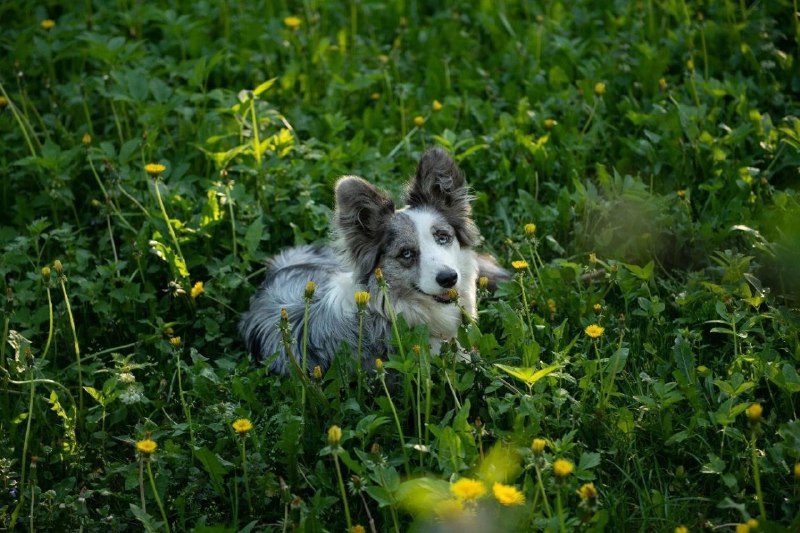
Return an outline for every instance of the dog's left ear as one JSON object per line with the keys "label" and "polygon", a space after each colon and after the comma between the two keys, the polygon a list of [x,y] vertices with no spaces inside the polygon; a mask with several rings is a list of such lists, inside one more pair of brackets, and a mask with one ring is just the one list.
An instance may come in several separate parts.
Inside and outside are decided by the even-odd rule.
{"label": "dog's left ear", "polygon": [[454,229],[461,246],[476,246],[480,240],[480,233],[471,218],[471,197],[468,193],[464,176],[452,158],[442,148],[433,148],[425,153],[419,162],[416,175],[407,188],[405,201],[411,207],[430,206],[441,212],[448,222]]}

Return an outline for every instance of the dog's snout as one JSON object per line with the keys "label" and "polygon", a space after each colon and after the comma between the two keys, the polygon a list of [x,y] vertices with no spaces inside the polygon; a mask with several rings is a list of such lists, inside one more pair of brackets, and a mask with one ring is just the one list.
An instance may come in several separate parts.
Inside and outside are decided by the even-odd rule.
{"label": "dog's snout", "polygon": [[458,278],[458,273],[454,270],[448,269],[439,272],[436,277],[436,281],[441,287],[446,288],[450,288],[454,287],[457,282]]}

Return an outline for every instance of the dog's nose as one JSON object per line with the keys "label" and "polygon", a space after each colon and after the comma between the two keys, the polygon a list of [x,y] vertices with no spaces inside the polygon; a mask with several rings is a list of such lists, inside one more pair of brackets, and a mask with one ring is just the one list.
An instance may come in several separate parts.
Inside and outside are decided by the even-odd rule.
{"label": "dog's nose", "polygon": [[457,282],[458,278],[458,273],[452,269],[448,269],[439,272],[436,277],[436,281],[441,287],[446,288],[450,288],[454,287]]}

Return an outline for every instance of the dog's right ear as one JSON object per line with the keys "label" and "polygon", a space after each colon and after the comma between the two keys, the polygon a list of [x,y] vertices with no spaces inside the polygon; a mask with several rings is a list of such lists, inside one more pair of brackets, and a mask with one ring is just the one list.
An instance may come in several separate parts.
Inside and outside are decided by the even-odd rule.
{"label": "dog's right ear", "polygon": [[395,212],[395,205],[386,193],[359,177],[346,176],[339,179],[335,188],[336,205],[334,217],[334,223],[338,239],[349,254],[358,274],[358,279],[369,276],[377,266],[377,262],[388,221]]}

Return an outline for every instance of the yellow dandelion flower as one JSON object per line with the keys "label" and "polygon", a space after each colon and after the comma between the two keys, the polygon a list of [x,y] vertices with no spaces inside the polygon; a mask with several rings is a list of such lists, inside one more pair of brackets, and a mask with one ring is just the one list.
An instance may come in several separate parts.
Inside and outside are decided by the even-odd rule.
{"label": "yellow dandelion flower", "polygon": [[416,127],[422,127],[425,123],[425,118],[419,115],[414,117],[413,121]]}
{"label": "yellow dandelion flower", "polygon": [[525,502],[524,494],[514,487],[495,482],[492,488],[493,493],[497,501],[504,506],[508,506],[523,505]]}
{"label": "yellow dandelion flower", "polygon": [[763,411],[763,407],[757,402],[750,405],[746,410],[746,414],[749,421],[754,424],[760,421]]}
{"label": "yellow dandelion flower", "polygon": [[379,92],[373,92],[372,94],[371,92],[370,98],[371,100],[376,101],[380,99],[381,95]]}
{"label": "yellow dandelion flower", "polygon": [[597,315],[599,315],[602,311],[602,305],[599,303],[597,303],[593,305],[593,312]]}
{"label": "yellow dandelion flower", "polygon": [[49,280],[51,272],[51,269],[47,266],[43,267],[42,266],[41,273],[42,277],[46,280],[45,281]]}
{"label": "yellow dandelion flower", "polygon": [[555,127],[558,123],[555,119],[549,118],[548,118],[543,121],[543,125],[545,129],[549,130]]}
{"label": "yellow dandelion flower", "polygon": [[40,22],[41,29],[42,28],[46,30],[49,30],[56,26],[56,22],[54,20],[50,19],[45,19]]}
{"label": "yellow dandelion flower", "polygon": [[475,500],[481,497],[486,493],[487,489],[483,482],[467,478],[462,478],[450,485],[450,490],[454,496],[462,500]]}
{"label": "yellow dandelion flower", "polygon": [[680,525],[675,528],[674,533],[688,533],[688,528],[682,525]]}
{"label": "yellow dandelion flower", "polygon": [[603,335],[605,328],[600,326],[596,324],[591,324],[585,328],[585,334],[594,339],[599,337]]}
{"label": "yellow dandelion flower", "polygon": [[176,348],[180,346],[182,340],[180,336],[172,336],[174,337],[170,337],[169,341],[172,346]]}
{"label": "yellow dandelion flower", "polygon": [[191,298],[196,299],[196,298],[204,293],[204,283],[201,281],[197,281],[192,287],[190,291]]}
{"label": "yellow dandelion flower", "polygon": [[283,19],[283,22],[286,27],[292,30],[298,29],[302,25],[302,21],[299,17],[293,16],[288,16]]}
{"label": "yellow dandelion flower", "polygon": [[749,533],[750,529],[750,528],[747,523],[739,523],[741,524],[737,524],[735,529],[736,533]]}
{"label": "yellow dandelion flower", "polygon": [[334,425],[329,428],[327,433],[328,439],[329,444],[336,446],[341,442],[342,436],[342,431],[340,427],[336,425]]}
{"label": "yellow dandelion flower", "polygon": [[147,438],[136,442],[136,448],[138,452],[144,455],[150,455],[154,453],[158,447],[156,442],[151,439]]}
{"label": "yellow dandelion flower", "polygon": [[758,528],[759,524],[758,520],[751,518],[746,523],[750,529],[751,530],[755,530]]}
{"label": "yellow dandelion flower", "polygon": [[384,364],[382,359],[381,358],[377,358],[375,361],[375,367],[378,372],[382,371],[383,369]]}
{"label": "yellow dandelion flower", "polygon": [[316,365],[313,370],[313,376],[315,380],[320,380],[322,377],[322,373],[320,365]]}
{"label": "yellow dandelion flower", "polygon": [[459,295],[458,291],[454,288],[450,288],[447,293],[450,300],[453,301],[457,300]]}
{"label": "yellow dandelion flower", "polygon": [[527,269],[529,265],[526,261],[522,260],[517,260],[519,261],[514,261],[512,262],[512,266],[515,270],[519,271]]}
{"label": "yellow dandelion flower", "polygon": [[524,225],[524,230],[527,237],[533,237],[536,231],[536,225],[532,223],[528,223]]}
{"label": "yellow dandelion flower", "polygon": [[534,455],[540,455],[543,453],[547,443],[545,439],[539,438],[534,438],[531,445]]}
{"label": "yellow dandelion flower", "polygon": [[365,291],[357,291],[354,296],[356,304],[359,308],[363,308],[367,305],[370,300],[371,296],[369,292]]}
{"label": "yellow dandelion flower", "polygon": [[437,100],[434,100],[431,107],[433,111],[440,111],[443,107],[442,103]]}
{"label": "yellow dandelion flower", "polygon": [[592,482],[586,483],[579,488],[577,492],[582,500],[593,500],[597,498],[598,494],[596,488]]}
{"label": "yellow dandelion flower", "polygon": [[9,101],[8,100],[5,96],[0,96],[0,108],[4,108],[4,107],[8,106]]}
{"label": "yellow dandelion flower", "polygon": [[483,290],[487,290],[489,285],[489,278],[486,276],[480,276],[478,282],[479,289]]}
{"label": "yellow dandelion flower", "polygon": [[164,165],[156,163],[147,163],[144,168],[147,173],[152,176],[157,176],[164,172],[167,169]]}
{"label": "yellow dandelion flower", "polygon": [[90,134],[89,133],[85,133],[82,137],[82,141],[81,139],[82,144],[87,146],[91,144],[92,140],[92,138]]}
{"label": "yellow dandelion flower", "polygon": [[667,89],[668,85],[668,83],[665,78],[660,78],[658,82],[659,86],[659,88],[663,91]]}
{"label": "yellow dandelion flower", "polygon": [[606,92],[606,87],[605,83],[601,82],[597,82],[594,87],[594,91],[596,95],[601,96]]}
{"label": "yellow dandelion flower", "polygon": [[245,434],[253,429],[253,424],[249,419],[241,418],[236,420],[232,423],[232,427],[236,433],[241,435]]}
{"label": "yellow dandelion flower", "polygon": [[566,478],[568,476],[574,471],[574,467],[573,463],[567,460],[563,459],[557,459],[553,464],[553,471],[556,477],[560,479]]}
{"label": "yellow dandelion flower", "polygon": [[361,525],[355,525],[350,528],[350,533],[365,533],[365,528]]}

